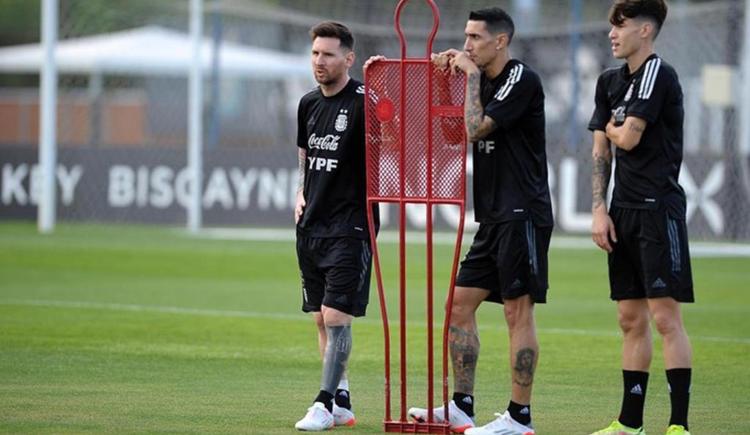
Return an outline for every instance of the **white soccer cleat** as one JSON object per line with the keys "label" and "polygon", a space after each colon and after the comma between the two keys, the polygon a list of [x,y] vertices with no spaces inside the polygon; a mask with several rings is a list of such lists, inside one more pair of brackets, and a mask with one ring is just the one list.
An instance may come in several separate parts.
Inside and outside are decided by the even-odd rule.
{"label": "white soccer cleat", "polygon": [[355,417],[352,411],[346,408],[340,407],[335,404],[333,406],[333,410],[334,426],[354,426],[356,422]]}
{"label": "white soccer cleat", "polygon": [[322,402],[315,402],[308,410],[308,411],[304,418],[298,421],[295,425],[295,429],[302,431],[322,431],[330,429],[334,426],[334,416],[326,408]]}
{"label": "white soccer cleat", "polygon": [[[449,403],[449,426],[452,431],[458,433],[462,433],[469,428],[473,428],[475,424],[473,419],[455,405],[455,403],[452,399]],[[418,422],[423,423],[427,422],[428,418],[428,414],[427,409],[421,408],[410,408],[408,412],[409,417]],[[433,409],[433,421],[436,423],[445,423],[445,414],[444,407],[442,406]]]}
{"label": "white soccer cleat", "polygon": [[467,429],[465,432],[466,435],[535,435],[534,429],[526,426],[513,419],[508,411],[502,414],[498,413],[494,414],[499,417],[486,425],[479,427]]}

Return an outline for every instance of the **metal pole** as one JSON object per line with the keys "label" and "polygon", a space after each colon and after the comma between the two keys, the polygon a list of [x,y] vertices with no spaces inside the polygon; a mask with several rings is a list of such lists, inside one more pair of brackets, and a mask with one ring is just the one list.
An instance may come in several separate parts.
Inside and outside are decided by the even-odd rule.
{"label": "metal pole", "polygon": [[41,73],[40,111],[39,156],[39,162],[41,174],[41,182],[40,197],[38,207],[38,229],[40,233],[50,233],[54,230],[55,222],[56,193],[55,188],[56,144],[56,114],[57,92],[57,71],[55,55],[58,21],[58,0],[42,0],[42,39],[44,58]]}
{"label": "metal pole", "polygon": [[580,28],[582,20],[582,0],[572,0],[571,11],[571,20],[573,24],[573,30],[570,35],[570,51],[569,58],[571,66],[571,79],[572,83],[570,99],[570,107],[569,111],[570,117],[568,124],[568,143],[566,148],[569,155],[575,155],[578,147],[580,138],[578,120],[578,109],[581,84],[580,83],[580,72],[578,66],[578,54],[581,43]]}
{"label": "metal pole", "polygon": [[195,233],[202,227],[202,211],[201,206],[202,186],[202,73],[201,52],[203,5],[203,0],[190,0],[190,21],[191,59],[189,74],[189,102],[188,125],[188,170],[191,175],[192,185],[188,210],[188,230]]}
{"label": "metal pole", "polygon": [[740,137],[739,148],[740,154],[743,159],[750,157],[750,0],[746,0],[744,6],[744,33],[741,64],[741,87],[742,97],[739,102],[740,108],[740,118],[738,124],[740,128]]}
{"label": "metal pole", "polygon": [[212,43],[211,66],[210,88],[211,100],[211,117],[209,126],[207,147],[209,150],[216,149],[219,141],[220,133],[220,104],[221,100],[220,91],[220,54],[223,35],[223,20],[220,12],[213,12],[212,17]]}
{"label": "metal pole", "polygon": [[[742,168],[740,160],[740,137],[733,137],[732,132],[735,126],[734,122],[739,112],[735,105],[731,104],[723,109],[724,116],[722,129],[725,140],[724,151],[727,171],[726,188],[730,195],[730,201],[726,211],[729,218],[724,232],[725,236],[732,240],[739,240],[743,225],[741,219],[732,219],[732,217],[745,216],[745,212],[747,199],[743,193],[742,178]],[[727,66],[737,66],[740,61],[740,44],[736,37],[730,36],[741,34],[740,23],[740,4],[732,3],[728,10],[726,25],[728,29],[726,61]]]}
{"label": "metal pole", "polygon": [[[736,125],[739,125],[739,136],[737,148],[738,152],[741,181],[744,193],[742,202],[745,204],[745,212],[749,209],[748,202],[750,202],[750,0],[745,0],[744,5],[744,37],[742,40],[742,50],[739,61],[741,70],[740,83],[741,98],[739,99],[738,118]],[[750,236],[750,227],[747,223],[738,230],[737,238],[745,238]]]}
{"label": "metal pole", "polygon": [[88,140],[88,145],[92,147],[98,147],[102,145],[102,109],[103,77],[101,72],[98,69],[91,72],[89,76],[88,90],[89,106],[91,115],[89,120],[90,132]]}

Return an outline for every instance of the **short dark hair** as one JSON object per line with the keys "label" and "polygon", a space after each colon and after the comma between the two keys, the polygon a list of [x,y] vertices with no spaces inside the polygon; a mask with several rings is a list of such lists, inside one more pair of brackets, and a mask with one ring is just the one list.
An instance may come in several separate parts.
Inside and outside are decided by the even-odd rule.
{"label": "short dark hair", "polygon": [[469,20],[474,21],[484,21],[489,32],[494,34],[497,33],[507,33],[509,42],[512,41],[515,29],[513,21],[509,14],[499,7],[492,7],[469,12]]}
{"label": "short dark hair", "polygon": [[614,25],[619,26],[627,19],[643,18],[653,21],[656,25],[654,36],[656,38],[666,18],[668,8],[665,0],[616,0],[611,8],[609,16],[609,22]]}
{"label": "short dark hair", "polygon": [[332,21],[325,21],[327,22],[322,22],[312,27],[309,32],[312,41],[313,40],[318,37],[329,37],[339,39],[340,43],[340,46],[350,50],[354,50],[354,39],[350,30],[344,25],[340,23]]}

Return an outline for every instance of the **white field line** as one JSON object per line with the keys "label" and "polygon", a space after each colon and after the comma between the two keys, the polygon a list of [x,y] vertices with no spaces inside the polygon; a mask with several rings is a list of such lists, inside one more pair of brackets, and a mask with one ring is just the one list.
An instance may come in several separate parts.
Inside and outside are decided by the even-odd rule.
{"label": "white field line", "polygon": [[[295,233],[293,229],[243,229],[221,228],[204,228],[195,237],[222,240],[275,241],[295,241]],[[704,242],[697,241],[689,243],[691,256],[695,258],[718,257],[750,257],[750,244],[711,242]],[[597,249],[589,237],[578,236],[560,236],[553,234],[551,242],[552,248],[591,250]],[[454,245],[456,240],[456,233],[436,232],[433,236],[433,243],[440,245]],[[424,233],[417,230],[413,230],[407,233],[407,244],[426,244]],[[394,231],[382,231],[378,237],[378,241],[385,243],[398,243],[398,233]],[[463,242],[468,245],[473,237],[473,232],[465,232]]]}
{"label": "white field line", "polygon": [[[304,314],[291,314],[234,310],[219,310],[132,304],[105,303],[77,301],[34,300],[12,299],[0,300],[0,305],[33,306],[52,308],[67,308],[101,310],[124,311],[143,313],[154,313],[187,315],[211,317],[265,319],[312,322],[311,317]],[[619,332],[578,329],[556,328],[536,328],[541,334],[607,337],[620,337]],[[710,342],[727,343],[750,345],[750,338],[703,336],[691,335],[691,340]],[[479,325],[479,331],[495,330],[506,330],[505,325],[490,324]],[[365,319],[358,319],[354,322],[374,325],[381,325],[382,323],[378,316]],[[393,337],[397,336],[397,324],[394,320],[390,324]],[[407,327],[424,327],[421,322],[407,322]],[[442,329],[442,325],[435,325],[435,329]]]}

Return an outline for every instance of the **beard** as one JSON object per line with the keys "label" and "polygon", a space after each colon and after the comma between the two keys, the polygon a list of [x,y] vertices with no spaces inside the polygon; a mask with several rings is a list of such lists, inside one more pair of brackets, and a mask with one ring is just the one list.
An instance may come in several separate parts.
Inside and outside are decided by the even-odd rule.
{"label": "beard", "polygon": [[332,85],[336,83],[341,79],[342,75],[341,73],[331,72],[325,70],[320,73],[316,72],[314,73],[314,77],[317,83],[324,86],[328,86]]}
{"label": "beard", "polygon": [[336,83],[336,80],[326,75],[326,76],[319,78],[316,75],[316,81],[319,85],[328,86],[333,84]]}

